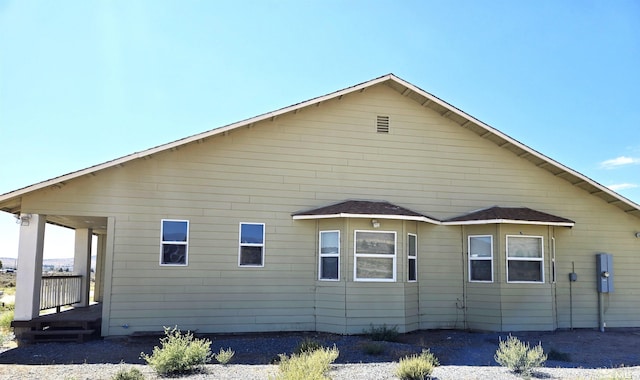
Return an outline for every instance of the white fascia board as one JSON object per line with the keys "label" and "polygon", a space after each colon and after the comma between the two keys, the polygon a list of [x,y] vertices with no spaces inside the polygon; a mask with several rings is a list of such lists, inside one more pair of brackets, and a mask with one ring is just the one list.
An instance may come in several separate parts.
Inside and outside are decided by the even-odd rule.
{"label": "white fascia board", "polygon": [[556,226],[567,227],[574,227],[576,223],[564,222],[551,222],[529,221],[521,220],[499,219],[492,219],[488,220],[478,220],[462,221],[442,222],[441,225],[473,225],[496,224],[509,224],[532,225]]}
{"label": "white fascia board", "polygon": [[313,220],[318,219],[341,218],[356,218],[367,219],[408,220],[425,222],[433,224],[441,224],[441,222],[433,219],[422,216],[395,215],[377,214],[360,214],[340,213],[335,214],[307,215],[294,215],[292,220]]}

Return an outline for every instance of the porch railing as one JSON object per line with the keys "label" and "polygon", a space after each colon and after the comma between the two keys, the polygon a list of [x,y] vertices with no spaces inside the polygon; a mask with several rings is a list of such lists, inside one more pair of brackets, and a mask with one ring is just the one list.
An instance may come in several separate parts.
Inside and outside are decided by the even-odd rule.
{"label": "porch railing", "polygon": [[81,302],[81,295],[82,275],[64,275],[62,276],[43,276],[41,284],[40,309],[41,310],[56,308],[59,313],[61,306],[71,305],[75,303]]}

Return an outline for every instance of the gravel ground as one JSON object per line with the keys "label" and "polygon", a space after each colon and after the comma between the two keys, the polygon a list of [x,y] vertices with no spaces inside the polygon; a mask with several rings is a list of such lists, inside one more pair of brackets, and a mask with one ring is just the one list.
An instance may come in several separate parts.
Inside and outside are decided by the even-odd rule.
{"label": "gravel ground", "polygon": [[[278,372],[277,366],[268,364],[280,353],[290,353],[304,339],[313,339],[327,346],[336,345],[341,353],[328,376],[335,380],[367,379],[376,380],[397,379],[394,374],[398,358],[429,348],[443,364],[433,372],[433,379],[521,379],[495,363],[493,356],[500,340],[506,337],[508,333],[476,333],[461,331],[422,331],[403,335],[397,343],[383,342],[383,353],[376,355],[366,355],[365,350],[371,343],[366,337],[313,333],[260,334],[229,336],[207,336],[212,342],[212,352],[230,346],[236,353],[230,365],[224,366],[218,364],[206,365],[204,372],[181,377],[188,380],[205,379],[240,380],[273,378]],[[141,352],[151,352],[159,337],[142,337],[119,340],[97,340],[81,344],[69,343],[47,343],[8,349],[0,354],[0,379],[66,379],[70,380],[99,379],[111,379],[118,371],[136,368],[141,370],[147,379],[160,379],[139,357]],[[540,342],[547,353],[553,351],[556,355],[534,374],[534,378],[549,379],[640,379],[640,336],[637,331],[614,331],[603,333],[591,330],[575,330],[577,331],[513,333],[521,339],[534,345]]]}

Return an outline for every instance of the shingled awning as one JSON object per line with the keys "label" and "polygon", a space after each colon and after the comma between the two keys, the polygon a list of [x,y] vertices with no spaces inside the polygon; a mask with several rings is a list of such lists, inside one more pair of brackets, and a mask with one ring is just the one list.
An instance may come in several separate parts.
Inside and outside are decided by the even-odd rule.
{"label": "shingled awning", "polygon": [[524,207],[518,207],[514,208],[493,206],[489,208],[474,211],[470,213],[442,221],[442,224],[447,225],[482,224],[507,223],[508,224],[532,224],[558,226],[573,227],[576,223],[572,220],[528,208]]}
{"label": "shingled awning", "polygon": [[292,214],[294,220],[335,218],[374,218],[387,219],[410,220],[421,221],[436,224],[441,224],[438,220],[425,215],[385,201],[348,200],[339,203],[310,210]]}

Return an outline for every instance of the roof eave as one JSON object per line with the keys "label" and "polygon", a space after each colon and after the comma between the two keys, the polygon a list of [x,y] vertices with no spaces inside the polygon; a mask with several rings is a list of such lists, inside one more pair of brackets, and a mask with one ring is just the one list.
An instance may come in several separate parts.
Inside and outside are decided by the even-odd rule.
{"label": "roof eave", "polygon": [[350,218],[373,219],[383,219],[400,220],[417,221],[429,223],[434,224],[440,224],[440,221],[435,220],[424,216],[402,215],[376,214],[363,214],[341,213],[337,213],[333,214],[304,215],[292,215],[293,220],[312,220],[319,219],[342,218]]}
{"label": "roof eave", "polygon": [[472,225],[495,224],[508,224],[531,225],[557,226],[562,227],[569,227],[571,228],[575,226],[575,222],[556,222],[534,221],[521,220],[503,219],[488,219],[484,220],[478,220],[456,221],[448,221],[442,222],[442,225]]}

